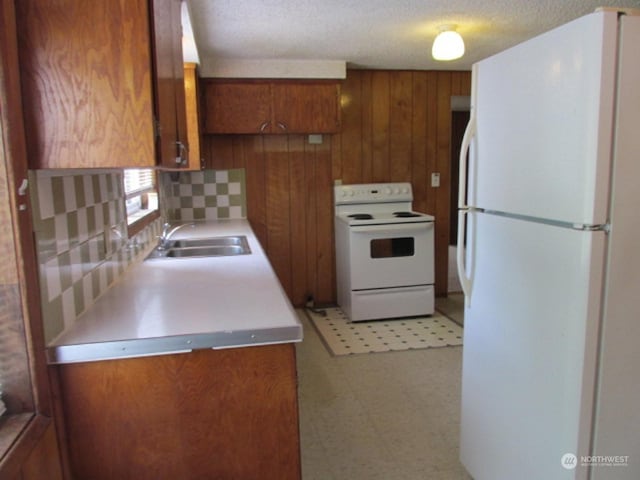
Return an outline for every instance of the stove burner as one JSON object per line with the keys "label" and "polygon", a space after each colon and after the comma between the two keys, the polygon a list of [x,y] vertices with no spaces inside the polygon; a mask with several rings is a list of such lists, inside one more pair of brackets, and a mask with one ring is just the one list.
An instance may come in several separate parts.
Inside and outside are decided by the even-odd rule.
{"label": "stove burner", "polygon": [[355,214],[351,214],[347,216],[350,218],[352,218],[356,220],[368,220],[373,219],[373,216],[371,214],[361,213],[357,213]]}
{"label": "stove burner", "polygon": [[392,214],[396,217],[402,218],[409,217],[418,217],[421,215],[420,214],[412,212],[407,211],[403,211],[401,212],[395,212]]}

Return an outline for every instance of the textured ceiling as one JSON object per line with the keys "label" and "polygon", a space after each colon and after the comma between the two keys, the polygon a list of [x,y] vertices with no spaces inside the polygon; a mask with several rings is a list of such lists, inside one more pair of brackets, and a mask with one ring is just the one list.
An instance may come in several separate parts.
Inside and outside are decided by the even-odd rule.
{"label": "textured ceiling", "polygon": [[[217,65],[238,63],[262,65],[281,62],[291,65],[303,61],[340,61],[352,68],[431,70],[435,69],[466,70],[475,62],[534,36],[592,11],[599,6],[640,7],[640,0],[331,0],[187,0],[200,60],[202,73],[206,76],[215,72]],[[436,62],[431,58],[430,48],[441,24],[456,24],[466,43],[466,53],[462,59],[449,62]]]}

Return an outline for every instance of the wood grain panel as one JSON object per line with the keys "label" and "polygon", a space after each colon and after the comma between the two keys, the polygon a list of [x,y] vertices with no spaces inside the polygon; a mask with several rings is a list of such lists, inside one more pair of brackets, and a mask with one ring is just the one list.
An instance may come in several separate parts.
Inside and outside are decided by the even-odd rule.
{"label": "wood grain panel", "polygon": [[349,75],[345,81],[342,88],[344,101],[342,114],[344,123],[351,127],[343,132],[340,137],[340,155],[346,159],[341,164],[341,169],[334,172],[337,178],[341,178],[344,184],[354,183],[354,180],[362,178],[363,161],[362,154],[362,98],[361,75]]}
{"label": "wood grain panel", "polygon": [[[438,121],[437,112],[438,90],[438,74],[434,72],[427,72],[427,95],[426,110],[427,126],[425,134],[427,150],[426,152],[427,176],[426,205],[425,212],[435,216],[436,214],[436,199],[438,190],[431,187],[430,178],[431,174],[437,171],[437,142],[436,144]],[[436,255],[439,255],[438,245],[436,245]],[[437,223],[440,220],[436,218]]]}
{"label": "wood grain panel", "polygon": [[[171,0],[170,8],[171,10],[171,25],[172,47],[171,54],[174,76],[173,75],[175,97],[174,114],[176,118],[176,132],[174,136],[175,140],[184,144],[188,155],[189,149],[189,140],[187,119],[184,63],[182,33],[182,0]],[[193,169],[192,165],[188,163],[181,168],[184,169]],[[195,168],[199,170],[199,158],[198,156]],[[175,163],[171,162],[171,167],[175,167]],[[179,155],[184,153],[179,150]]]}
{"label": "wood grain panel", "polygon": [[414,200],[413,205],[415,210],[428,213],[427,206],[427,140],[427,74],[423,72],[414,72],[412,76],[412,107],[411,140],[411,178],[414,195]]}
{"label": "wood grain panel", "polygon": [[[33,480],[42,478],[61,479],[59,455],[55,435],[47,434],[47,427],[53,433],[53,425],[48,417],[51,413],[49,386],[44,355],[44,343],[37,276],[37,268],[29,196],[19,198],[15,193],[27,174],[27,153],[20,88],[20,77],[17,40],[15,2],[3,1],[0,5],[0,205],[0,254],[3,261],[0,271],[0,324],[2,328],[0,344],[0,367],[5,401],[9,412],[2,417],[0,477]],[[19,427],[12,432],[11,423]],[[18,203],[25,208],[18,208]]]}
{"label": "wood grain panel", "polygon": [[390,113],[390,79],[391,73],[384,71],[374,71],[372,75],[372,96],[370,100],[372,108],[372,182],[381,182],[390,181],[390,166],[389,135]]}
{"label": "wood grain panel", "polygon": [[63,478],[59,457],[59,453],[54,424],[50,423],[45,432],[34,449],[31,452],[22,469],[22,480],[41,480],[46,478],[48,480],[62,480]]}
{"label": "wood grain panel", "polygon": [[[230,169],[234,169],[234,142],[232,137],[218,136],[211,136],[208,145],[208,153],[211,158],[215,158],[215,168],[221,170]],[[208,162],[205,162],[205,167]]]}
{"label": "wood grain panel", "polygon": [[[373,118],[373,106],[377,93],[373,91],[373,71],[364,71],[360,73],[362,78],[361,81],[362,95],[361,93],[362,103],[361,107],[362,115],[362,156],[363,160],[362,177],[356,183],[370,183],[374,182],[373,160],[374,156],[373,139],[374,133]],[[348,131],[343,125],[343,132]]]}
{"label": "wood grain panel", "polygon": [[288,82],[273,82],[272,87],[273,109],[273,120],[275,124],[271,129],[275,134],[277,130],[290,131],[297,133],[330,133],[340,131],[340,117],[339,104],[340,86],[332,82],[308,82],[300,83],[286,81]]}
{"label": "wood grain panel", "polygon": [[9,413],[33,412],[35,408],[29,369],[29,360],[27,348],[22,298],[20,286],[22,261],[18,255],[18,243],[19,238],[18,221],[14,216],[15,208],[12,171],[24,159],[24,151],[17,151],[25,146],[20,124],[12,125],[13,121],[21,121],[14,98],[9,98],[13,92],[9,90],[16,66],[9,61],[18,60],[5,50],[5,45],[9,44],[15,46],[15,30],[12,6],[3,4],[0,11],[0,21],[2,45],[0,71],[0,256],[1,260],[0,265],[0,379],[4,388],[4,402]]}
{"label": "wood grain panel", "polygon": [[154,43],[153,53],[155,77],[155,109],[156,119],[159,123],[157,142],[159,157],[159,163],[169,168],[176,168],[175,159],[178,153],[176,142],[178,135],[178,118],[176,114],[176,107],[177,103],[173,52],[174,48],[173,27],[173,10],[172,5],[176,0],[154,0],[150,1]]}
{"label": "wood grain panel", "polygon": [[267,243],[266,248],[269,259],[286,293],[292,299],[291,250],[291,226],[290,205],[291,199],[290,192],[288,136],[274,135],[268,135],[264,137],[265,159],[265,170]]}
{"label": "wood grain panel", "polygon": [[451,95],[462,96],[470,95],[471,79],[471,72],[465,71],[458,71],[452,72]]}
{"label": "wood grain panel", "polygon": [[247,478],[300,479],[300,473],[295,358],[294,345],[282,345],[222,350],[202,350],[184,354],[77,364],[60,366],[61,391],[64,398],[73,474],[76,479],[134,479],[138,480],[206,478]]}
{"label": "wood grain panel", "polygon": [[315,298],[319,304],[335,304],[336,295],[335,290],[335,265],[333,196],[333,181],[331,167],[331,146],[334,140],[330,137],[326,142],[316,147],[316,196],[317,212],[316,216],[317,226],[317,249],[315,253],[317,261],[317,289],[315,293]]}
{"label": "wood grain panel", "polygon": [[[305,165],[305,173],[303,189],[305,193],[302,199],[306,218],[305,223],[305,259],[304,257],[306,277],[304,280],[306,293],[317,301],[318,281],[317,251],[318,245],[318,224],[317,220],[318,204],[317,199],[318,185],[316,180],[318,168],[316,154],[316,146],[305,143],[304,150],[303,161]],[[297,269],[295,264],[291,266],[293,270]]]}
{"label": "wood grain panel", "polygon": [[289,168],[290,216],[290,250],[291,290],[291,298],[293,303],[299,305],[304,304],[307,298],[311,293],[307,288],[307,262],[306,258],[307,246],[307,222],[312,220],[308,218],[305,198],[311,193],[306,190],[306,167],[313,168],[306,160],[304,138],[300,136],[289,136],[289,157],[288,162]]}
{"label": "wood grain panel", "polygon": [[[301,306],[307,294],[312,295],[318,304],[335,304],[335,265],[333,237],[333,182],[356,183],[410,181],[414,188],[414,208],[436,216],[436,294],[446,295],[449,229],[451,125],[450,95],[469,95],[471,72],[420,72],[349,70],[347,78],[342,84],[343,109],[341,134],[325,135],[323,145],[308,145],[306,135],[288,135],[277,141],[268,136],[205,136],[203,142],[211,147],[207,165],[214,168],[228,168],[239,165],[237,158],[243,158],[242,165],[247,169],[248,213],[252,226],[263,243],[278,275],[295,305]],[[433,172],[441,173],[441,187],[431,187],[430,180]],[[303,177],[305,218],[301,218],[300,193]],[[300,260],[302,253],[298,241],[304,236],[306,262]]]}
{"label": "wood grain panel", "polygon": [[389,179],[393,182],[404,182],[411,181],[412,115],[413,103],[412,99],[413,93],[412,76],[411,72],[398,72],[390,77],[389,147]]}
{"label": "wood grain panel", "polygon": [[[205,102],[203,106],[205,114],[204,133],[259,133],[261,128],[271,119],[271,91],[269,83],[232,83],[207,82],[203,83]],[[231,110],[234,115],[228,115]]]}
{"label": "wood grain panel", "polygon": [[446,293],[448,266],[449,227],[450,215],[450,182],[451,118],[451,80],[453,75],[449,72],[442,72],[438,75],[437,84],[438,93],[437,100],[436,164],[436,171],[440,173],[440,187],[438,187],[438,193],[435,197],[435,214],[436,218],[435,241],[438,246],[435,257],[436,293]]}
{"label": "wood grain panel", "polygon": [[52,168],[138,166],[155,166],[149,19],[146,0],[124,0],[104,2],[86,2],[67,0],[52,2],[25,0],[16,3],[26,131],[29,132],[28,154],[31,168]]}
{"label": "wood grain panel", "polygon": [[244,149],[244,167],[246,171],[247,201],[247,214],[253,230],[266,251],[268,246],[267,223],[266,198],[266,164],[264,156],[264,138],[261,136],[242,137]]}

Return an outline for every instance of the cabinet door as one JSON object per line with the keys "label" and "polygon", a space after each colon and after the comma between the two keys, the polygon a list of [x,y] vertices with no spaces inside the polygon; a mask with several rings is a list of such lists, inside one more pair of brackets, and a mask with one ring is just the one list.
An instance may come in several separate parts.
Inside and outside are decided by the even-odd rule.
{"label": "cabinet door", "polygon": [[205,133],[235,134],[248,133],[270,133],[271,121],[271,87],[269,83],[233,82],[226,83],[213,81],[205,84],[206,110]]}
{"label": "cabinet door", "polygon": [[174,43],[173,12],[172,5],[176,0],[152,0],[152,7],[153,49],[155,77],[155,104],[156,128],[156,144],[158,151],[160,165],[167,167],[176,167],[176,158],[178,154],[177,137],[176,94],[174,60]]}
{"label": "cabinet door", "polygon": [[182,159],[183,163],[179,166],[183,168],[188,168],[189,164],[189,153],[190,149],[189,142],[186,109],[186,100],[184,78],[184,65],[182,45],[181,0],[173,0],[171,4],[172,14],[172,52],[174,76],[174,85],[176,106],[175,109],[177,129],[178,152]]}
{"label": "cabinet door", "polygon": [[339,86],[335,83],[287,83],[273,83],[273,111],[274,125],[272,129],[275,133],[298,133],[302,134],[319,133],[331,133],[338,132],[340,128]]}
{"label": "cabinet door", "polygon": [[300,479],[300,463],[295,348],[292,343],[244,348],[232,348],[219,350],[201,349],[190,353],[60,365],[61,397],[66,412],[65,422],[73,477],[77,479],[107,480],[118,479],[153,480],[160,479]]}
{"label": "cabinet door", "polygon": [[184,63],[184,80],[185,102],[187,126],[187,134],[189,149],[189,158],[187,170],[197,170],[201,169],[200,138],[200,134],[199,93],[199,89],[197,67],[196,63]]}
{"label": "cabinet door", "polygon": [[152,112],[153,108],[147,0],[92,1],[80,0],[59,0],[53,3],[34,0],[15,1],[26,130],[29,136],[28,150],[30,168],[142,167],[155,165]]}

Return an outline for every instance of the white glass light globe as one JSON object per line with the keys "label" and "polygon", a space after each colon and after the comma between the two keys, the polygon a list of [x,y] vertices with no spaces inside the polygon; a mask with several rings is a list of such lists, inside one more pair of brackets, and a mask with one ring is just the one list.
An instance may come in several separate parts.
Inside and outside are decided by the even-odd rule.
{"label": "white glass light globe", "polygon": [[465,48],[463,39],[458,33],[452,30],[441,31],[433,43],[432,52],[433,59],[444,61],[453,60],[459,58],[464,54]]}

